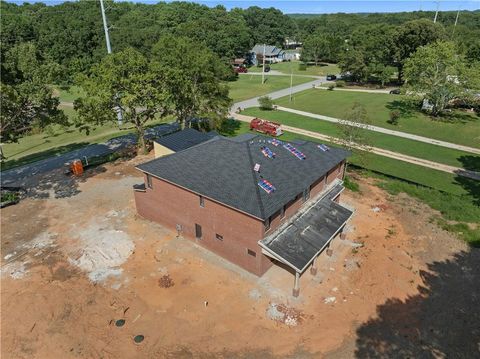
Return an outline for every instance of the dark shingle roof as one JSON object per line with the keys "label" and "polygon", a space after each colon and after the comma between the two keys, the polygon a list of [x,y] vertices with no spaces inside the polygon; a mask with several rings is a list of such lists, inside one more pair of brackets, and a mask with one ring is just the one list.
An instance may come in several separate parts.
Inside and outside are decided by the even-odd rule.
{"label": "dark shingle roof", "polygon": [[[276,147],[269,143],[270,138],[258,135],[253,137],[246,136],[240,141],[219,136],[198,146],[139,165],[138,169],[170,182],[259,218],[264,219],[268,218],[282,208],[286,204],[348,156],[348,151],[338,148],[332,148],[326,152],[321,151],[315,143],[309,142],[294,146],[306,155],[306,160],[300,160],[280,145]],[[276,190],[269,194],[257,184],[262,178],[272,183]],[[261,151],[262,146],[268,146],[277,156],[273,159],[265,157]],[[256,163],[260,164],[260,173],[256,173],[253,169]]]}
{"label": "dark shingle roof", "polygon": [[187,128],[185,129],[163,137],[156,138],[154,141],[170,149],[175,152],[181,151],[207,141],[217,135],[219,135],[215,132],[211,133],[203,133],[191,128]]}
{"label": "dark shingle roof", "polygon": [[344,188],[340,185],[336,185],[328,195],[320,200],[308,210],[279,233],[272,237],[259,241],[261,246],[277,256],[297,271],[301,273],[319,252],[323,250],[332,238],[340,229],[352,215],[352,211],[332,201],[331,198]]}

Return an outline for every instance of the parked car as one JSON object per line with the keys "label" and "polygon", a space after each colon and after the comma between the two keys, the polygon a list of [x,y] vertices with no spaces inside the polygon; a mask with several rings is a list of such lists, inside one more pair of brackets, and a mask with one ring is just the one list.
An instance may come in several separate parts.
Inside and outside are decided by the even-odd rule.
{"label": "parked car", "polygon": [[239,67],[235,67],[234,70],[235,73],[247,73],[248,71],[248,69],[246,67],[240,66]]}
{"label": "parked car", "polygon": [[336,75],[329,74],[326,76],[326,80],[328,81],[332,81],[336,80],[337,76],[336,78]]}
{"label": "parked car", "polygon": [[389,94],[393,94],[397,95],[401,93],[400,89],[394,89],[390,91]]}

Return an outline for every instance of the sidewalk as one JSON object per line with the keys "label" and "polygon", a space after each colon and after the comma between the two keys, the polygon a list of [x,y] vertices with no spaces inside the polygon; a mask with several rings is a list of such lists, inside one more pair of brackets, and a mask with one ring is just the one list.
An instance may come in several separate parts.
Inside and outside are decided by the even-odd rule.
{"label": "sidewalk", "polygon": [[[417,141],[435,145],[448,148],[459,150],[476,154],[480,154],[480,149],[451,143],[417,135],[407,133],[399,131],[392,130],[381,127],[370,125],[366,125],[365,129],[385,134],[404,138]],[[277,106],[277,110],[279,110],[296,114],[312,118],[326,121],[334,123],[338,123],[341,121],[351,126],[364,127],[354,122],[344,121],[340,119],[322,115],[312,113],[279,106]]]}

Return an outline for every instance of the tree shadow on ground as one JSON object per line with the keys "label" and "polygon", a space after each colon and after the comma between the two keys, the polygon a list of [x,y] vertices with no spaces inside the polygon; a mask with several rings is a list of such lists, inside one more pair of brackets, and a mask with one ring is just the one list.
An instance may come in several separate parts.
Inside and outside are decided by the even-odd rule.
{"label": "tree shadow on ground", "polygon": [[391,111],[397,111],[399,112],[401,117],[406,118],[413,117],[414,115],[418,110],[411,101],[405,100],[394,100],[386,104],[386,108],[390,110]]}
{"label": "tree shadow on ground", "polygon": [[418,287],[419,294],[409,297],[404,301],[394,298],[377,307],[377,317],[366,322],[357,329],[356,358],[480,358],[480,249],[473,248],[469,251],[463,251],[454,255],[452,259],[428,264],[428,271],[419,271],[424,284]]}
{"label": "tree shadow on ground", "polygon": [[240,129],[241,125],[240,121],[237,121],[233,119],[227,119],[227,120],[223,122],[219,128],[217,129],[220,134],[223,135],[228,136],[232,136],[236,135],[238,130]]}
{"label": "tree shadow on ground", "polygon": [[[480,206],[480,181],[475,179],[469,178],[463,176],[457,175],[454,179],[456,183],[463,187],[472,199],[474,204]],[[468,155],[464,155],[457,158],[463,165],[462,167],[469,170],[480,172],[480,156]]]}
{"label": "tree shadow on ground", "polygon": [[471,155],[463,155],[457,158],[463,165],[462,167],[469,170],[476,171],[480,171],[480,154],[479,156]]}
{"label": "tree shadow on ground", "polygon": [[478,115],[476,116],[472,115],[472,114],[457,110],[454,110],[450,112],[447,112],[437,117],[430,117],[435,121],[447,123],[458,123],[465,124],[474,121],[478,121],[479,119]]}
{"label": "tree shadow on ground", "polygon": [[66,198],[74,196],[80,193],[79,186],[82,183],[87,181],[88,179],[106,171],[106,168],[102,166],[96,166],[85,170],[83,174],[79,176],[65,173],[66,169],[58,169],[27,178],[22,184],[24,191],[23,197],[27,198],[44,199],[52,197],[57,198]]}
{"label": "tree shadow on ground", "polygon": [[[2,171],[34,162],[47,158],[58,156],[65,153],[76,150],[85,147],[90,144],[86,142],[77,142],[66,145],[54,147],[50,148],[49,149],[24,156],[18,159],[9,160],[7,155],[6,161],[2,162],[1,167]],[[14,154],[18,155],[25,151]]]}

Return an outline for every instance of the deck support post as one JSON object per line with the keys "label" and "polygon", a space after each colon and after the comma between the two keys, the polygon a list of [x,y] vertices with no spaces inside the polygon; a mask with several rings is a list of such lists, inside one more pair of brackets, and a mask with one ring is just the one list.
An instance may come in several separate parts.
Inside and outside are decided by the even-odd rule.
{"label": "deck support post", "polygon": [[313,262],[312,260],[312,265],[310,269],[310,272],[314,277],[317,273],[317,268],[316,263],[317,257],[314,257]]}
{"label": "deck support post", "polygon": [[329,242],[326,248],[326,252],[327,256],[331,257],[333,253],[333,251],[330,247],[330,243]]}
{"label": "deck support post", "polygon": [[297,272],[295,272],[295,279],[294,286],[292,294],[294,297],[298,297],[299,295],[300,290],[299,286],[300,274]]}

